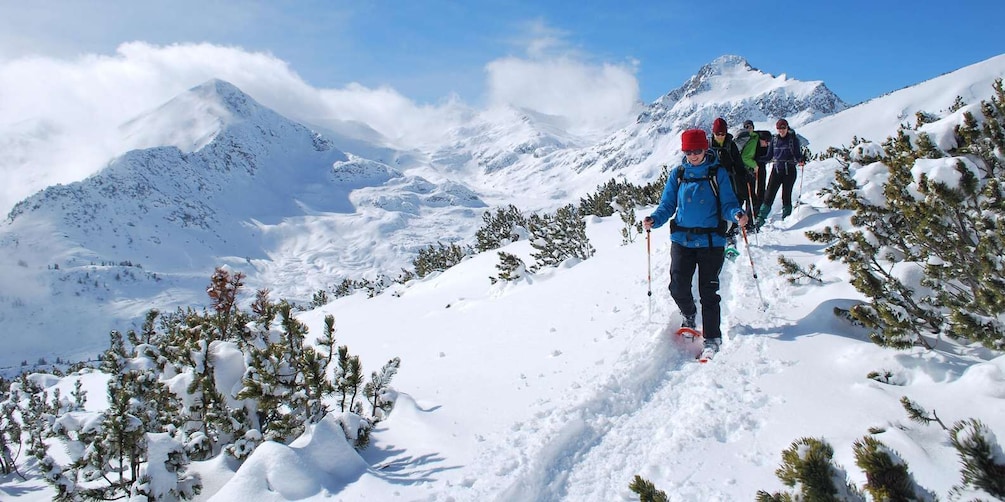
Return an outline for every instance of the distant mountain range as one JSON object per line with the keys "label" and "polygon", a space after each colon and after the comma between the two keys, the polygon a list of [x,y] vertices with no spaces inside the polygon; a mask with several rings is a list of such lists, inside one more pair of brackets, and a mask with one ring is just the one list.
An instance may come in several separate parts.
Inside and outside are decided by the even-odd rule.
{"label": "distant mountain range", "polygon": [[734,130],[746,118],[764,127],[785,116],[795,128],[852,110],[821,82],[803,82],[760,72],[738,56],[723,56],[699,69],[690,80],[644,108],[633,123],[598,141],[577,136],[560,119],[513,108],[493,108],[472,115],[465,125],[447,132],[448,141],[418,151],[398,151],[386,145],[332,134],[286,119],[227,82],[212,80],[121,126],[122,133],[140,147],[112,160],[105,168],[82,181],[48,188],[18,203],[0,227],[0,248],[16,265],[5,277],[16,278],[0,292],[0,330],[6,337],[1,366],[42,357],[79,358],[104,349],[109,329],[130,329],[149,308],[169,309],[205,304],[205,286],[214,267],[224,265],[247,274],[249,288],[269,288],[273,295],[307,303],[315,292],[347,279],[396,274],[409,266],[418,249],[437,242],[470,242],[486,209],[511,203],[525,211],[549,210],[577,200],[614,176],[643,183],[657,175],[663,164],[679,161],[679,132],[690,127],[709,127],[715,117],[724,117]]}

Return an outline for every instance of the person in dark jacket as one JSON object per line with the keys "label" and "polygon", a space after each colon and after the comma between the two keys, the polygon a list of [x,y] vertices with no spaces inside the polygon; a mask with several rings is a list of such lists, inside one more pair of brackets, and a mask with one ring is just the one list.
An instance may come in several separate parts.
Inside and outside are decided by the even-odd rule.
{"label": "person in dark jacket", "polygon": [[[728,125],[724,118],[719,117],[713,121],[712,132],[712,140],[709,147],[718,157],[720,165],[725,168],[729,175],[734,193],[742,208],[749,199],[748,188],[748,172],[745,168],[741,153],[732,136],[728,131]],[[726,234],[728,242],[727,258],[735,258],[736,235],[738,231],[738,227],[731,225]],[[751,215],[755,208],[747,208]]]}
{"label": "person in dark jacket", "polygon": [[785,119],[779,119],[776,123],[777,134],[773,136],[764,158],[773,164],[765,194],[757,218],[757,227],[762,226],[770,214],[771,208],[779,188],[782,188],[783,219],[792,213],[792,190],[797,177],[797,166],[803,166],[805,162],[798,137],[795,132],[790,130],[788,123]]}
{"label": "person in dark jacket", "polygon": [[747,181],[748,173],[744,165],[741,153],[732,135],[728,131],[728,123],[721,117],[713,121],[712,132],[712,139],[710,147],[718,157],[720,165],[726,169],[731,179],[734,193],[742,206],[748,198]]}
{"label": "person in dark jacket", "polygon": [[703,357],[716,353],[721,343],[721,320],[719,288],[719,274],[724,262],[726,239],[722,233],[724,222],[735,221],[744,226],[749,218],[740,208],[727,173],[711,150],[705,132],[700,129],[689,129],[682,133],[682,149],[685,156],[680,165],[670,175],[664,188],[659,205],[654,212],[643,220],[643,226],[648,231],[671,222],[671,278],[669,287],[671,295],[684,318],[682,326],[692,328],[696,326],[697,309],[691,290],[696,268],[698,273],[698,289],[701,301],[704,343]]}
{"label": "person in dark jacket", "polygon": [[766,162],[765,160],[772,135],[770,131],[764,130],[755,131],[758,135],[760,140],[755,153],[755,158],[757,166],[757,170],[755,174],[755,195],[754,199],[755,207],[759,208],[764,199],[766,190],[767,178]]}

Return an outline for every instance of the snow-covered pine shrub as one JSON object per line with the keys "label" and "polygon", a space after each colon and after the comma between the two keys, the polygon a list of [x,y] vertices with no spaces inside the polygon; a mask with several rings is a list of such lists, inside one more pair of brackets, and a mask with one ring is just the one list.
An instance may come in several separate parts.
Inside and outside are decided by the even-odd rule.
{"label": "snow-covered pine shrub", "polygon": [[363,391],[368,400],[371,405],[371,415],[375,423],[385,418],[391,411],[395,401],[393,397],[390,393],[390,384],[400,365],[400,358],[395,357],[389,361],[381,368],[380,372],[373,372],[371,375],[371,381],[365,385]]}
{"label": "snow-covered pine shrub", "polygon": [[250,400],[255,403],[255,427],[266,441],[288,442],[303,433],[307,424],[318,422],[326,412],[323,400],[334,392],[334,387],[324,372],[331,360],[331,351],[325,354],[304,343],[308,328],[293,317],[292,305],[285,300],[274,306],[279,315],[278,324],[279,330],[274,330],[269,326],[263,326],[263,344],[249,347],[246,358],[247,367],[242,378],[243,387],[237,394],[236,398]]}
{"label": "snow-covered pine shrub", "polygon": [[909,501],[928,501],[937,500],[934,495],[918,485],[909,471],[906,463],[898,454],[876,438],[870,436],[866,436],[854,442],[853,449],[856,465],[865,473],[867,481],[863,489],[876,501],[898,500]]}
{"label": "snow-covered pine shrub", "polygon": [[1005,499],[1005,454],[992,431],[979,420],[973,419],[957,422],[950,431],[950,440],[959,455],[962,466],[962,484],[953,488],[953,494],[961,494],[966,490],[980,490],[1000,500]]}
{"label": "snow-covered pine shrub", "polygon": [[558,209],[555,214],[532,215],[529,220],[529,227],[531,234],[530,244],[537,251],[532,254],[536,261],[530,270],[535,271],[547,266],[553,266],[571,258],[585,260],[591,257],[595,251],[588,238],[585,231],[585,221],[573,205],[569,204]]}
{"label": "snow-covered pine shrub", "polygon": [[627,245],[633,242],[636,235],[640,234],[642,230],[641,222],[637,220],[634,203],[627,194],[621,194],[616,199],[616,205],[619,216],[623,223],[621,231],[623,245]]}
{"label": "snow-covered pine shrub", "polygon": [[505,281],[507,282],[516,280],[522,277],[528,273],[525,263],[517,256],[513,254],[500,251],[498,254],[500,260],[496,267],[499,272],[498,276],[494,277],[490,276],[490,281],[493,285],[498,281]]}
{"label": "snow-covered pine shrub", "polygon": [[956,148],[946,153],[939,150],[927,133],[902,130],[885,142],[877,166],[886,170],[880,199],[860,185],[851,170],[852,158],[844,160],[831,187],[823,191],[828,207],[853,211],[852,229],[830,228],[806,233],[811,240],[828,244],[827,257],[847,264],[855,288],[872,300],[850,308],[850,315],[872,330],[871,338],[879,345],[902,348],[918,345],[931,346],[921,333],[958,338],[997,350],[1005,350],[1005,200],[1005,170],[1000,152],[1005,151],[1005,90],[1000,79],[995,82],[992,99],[981,103],[982,122],[966,111],[962,125],[955,126]]}
{"label": "snow-covered pine shrub", "polygon": [[823,439],[803,437],[795,441],[782,454],[783,464],[775,473],[786,486],[796,489],[794,493],[779,493],[771,494],[759,490],[756,499],[760,502],[793,501],[833,502],[844,501],[864,501],[862,494],[853,486],[846,482],[847,475],[844,470],[833,463],[834,449]]}
{"label": "snow-covered pine shrub", "polygon": [[20,392],[11,392],[10,382],[0,377],[0,416],[0,474],[5,475],[17,472],[20,477],[25,478],[18,472],[16,463],[21,452],[22,436],[23,428],[14,413],[20,414],[19,406]]}
{"label": "snow-covered pine shrub", "polygon": [[[50,405],[26,416],[41,418],[46,425],[42,429],[47,445],[34,450],[45,478],[57,491],[57,498],[67,500],[124,498],[131,494],[144,493],[154,500],[189,499],[198,493],[201,485],[198,477],[186,474],[184,466],[189,461],[183,452],[170,458],[151,455],[151,432],[181,447],[181,443],[170,437],[179,432],[183,418],[177,413],[180,401],[160,379],[156,361],[161,357],[156,347],[140,342],[140,336],[131,331],[126,337],[114,331],[110,335],[110,346],[101,357],[101,371],[108,374],[108,408],[101,412],[87,412],[76,409],[76,404],[67,400],[64,404],[56,395]],[[60,465],[47,451],[53,447],[61,447],[68,462]],[[154,485],[165,488],[158,496],[148,490]],[[169,466],[151,462],[171,462]]]}
{"label": "snow-covered pine shrub", "polygon": [[416,275],[421,278],[433,272],[445,270],[460,262],[463,258],[469,254],[469,250],[456,244],[452,244],[446,245],[438,241],[437,245],[431,245],[419,250],[418,255],[412,262]]}
{"label": "snow-covered pine shrub", "polygon": [[597,188],[596,193],[588,194],[581,199],[577,210],[584,215],[593,215],[603,217],[614,215],[614,210],[613,203],[620,192],[622,192],[623,185],[613,178]]}
{"label": "snow-covered pine shrub", "polygon": [[483,225],[475,232],[476,242],[475,249],[480,252],[496,249],[512,242],[516,242],[522,237],[526,237],[527,219],[514,204],[503,208],[498,208],[495,213],[487,211],[482,215]]}

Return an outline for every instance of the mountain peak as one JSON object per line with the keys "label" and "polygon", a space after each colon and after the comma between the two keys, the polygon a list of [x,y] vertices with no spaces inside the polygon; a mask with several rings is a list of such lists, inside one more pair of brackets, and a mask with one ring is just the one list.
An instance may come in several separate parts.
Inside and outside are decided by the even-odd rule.
{"label": "mountain peak", "polygon": [[718,57],[710,63],[706,64],[699,70],[698,75],[719,75],[741,71],[757,71],[748,62],[744,57],[736,55],[723,55]]}
{"label": "mountain peak", "polygon": [[656,131],[664,133],[689,127],[707,128],[715,118],[722,117],[735,126],[747,119],[770,122],[779,117],[785,117],[796,126],[845,109],[847,105],[820,81],[807,82],[769,74],[751,66],[745,58],[735,55],[723,55],[705,65],[683,85],[660,98],[639,116],[638,122],[652,122]]}
{"label": "mountain peak", "polygon": [[745,58],[735,55],[722,55],[709,63],[702,66],[699,70],[681,89],[685,91],[683,95],[689,95],[708,90],[715,86],[715,81],[725,79],[743,79],[750,75],[759,76],[764,74],[751,66]]}
{"label": "mountain peak", "polygon": [[223,108],[233,116],[246,118],[256,115],[263,109],[261,105],[234,85],[226,81],[214,78],[189,90],[188,94],[219,103]]}
{"label": "mountain peak", "polygon": [[231,83],[218,79],[213,79],[192,88],[151,111],[120,126],[130,149],[136,150],[162,146],[174,146],[187,153],[197,151],[207,145],[224,130],[235,124],[264,120],[272,123],[278,115],[260,104]]}

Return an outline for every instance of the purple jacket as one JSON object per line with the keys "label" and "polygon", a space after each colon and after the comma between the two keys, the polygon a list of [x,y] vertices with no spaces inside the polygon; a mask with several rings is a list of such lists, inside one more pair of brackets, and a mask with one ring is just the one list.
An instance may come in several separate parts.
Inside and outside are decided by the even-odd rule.
{"label": "purple jacket", "polygon": [[790,129],[786,136],[782,137],[776,134],[772,136],[772,138],[768,145],[767,151],[764,156],[757,160],[768,162],[772,162],[774,171],[782,172],[786,171],[789,167],[805,161],[801,148],[800,142],[794,130]]}

